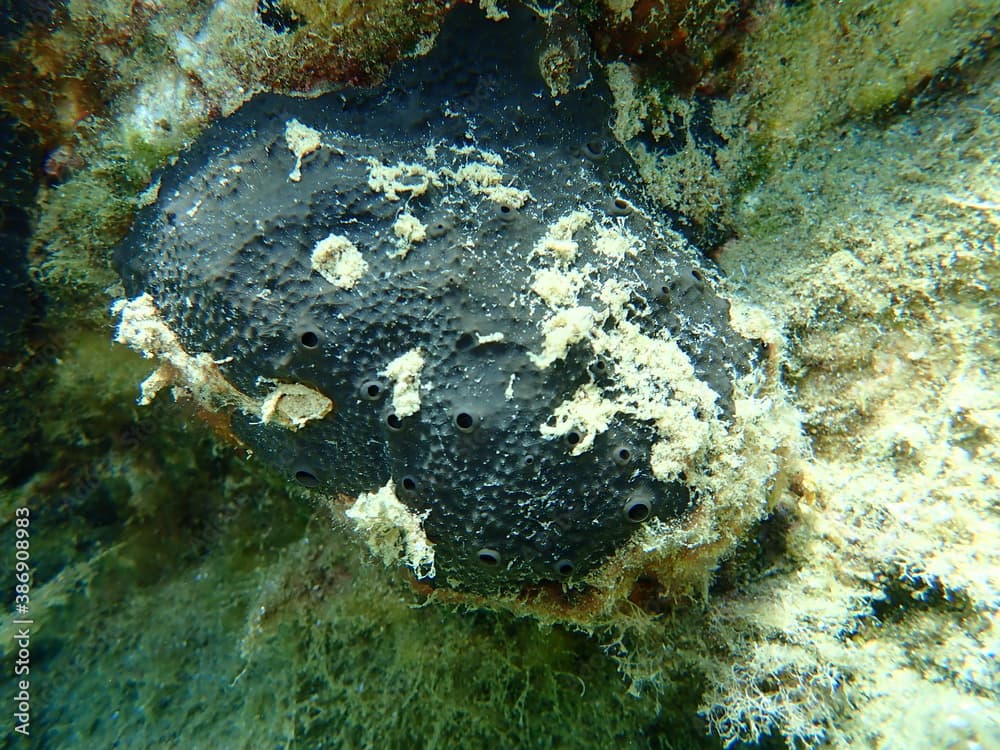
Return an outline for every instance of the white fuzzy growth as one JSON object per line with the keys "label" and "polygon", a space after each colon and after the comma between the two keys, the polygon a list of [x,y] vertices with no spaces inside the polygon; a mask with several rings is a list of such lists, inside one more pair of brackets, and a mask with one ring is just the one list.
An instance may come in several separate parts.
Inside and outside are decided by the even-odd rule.
{"label": "white fuzzy growth", "polygon": [[591,307],[578,306],[558,312],[543,323],[542,329],[544,340],[541,354],[529,353],[529,358],[540,369],[545,369],[554,362],[564,358],[570,346],[576,342],[588,339],[598,322],[598,315]]}
{"label": "white fuzzy growth", "polygon": [[403,213],[395,221],[392,228],[397,240],[397,249],[391,257],[403,258],[408,254],[413,245],[426,240],[426,225],[410,213]]}
{"label": "white fuzzy growth", "polygon": [[627,230],[623,228],[595,225],[595,234],[594,247],[595,251],[607,257],[618,260],[623,259],[626,255],[634,256],[645,247],[643,241]]}
{"label": "white fuzzy growth", "polygon": [[210,354],[204,352],[192,355],[184,350],[178,338],[162,319],[150,295],[144,294],[130,301],[117,300],[112,307],[112,314],[122,316],[114,339],[149,358],[156,358],[160,365],[140,386],[139,405],[147,405],[164,387],[173,386],[175,396],[188,397],[212,412],[235,408],[247,414],[258,416],[264,423],[273,423],[295,431],[311,420],[323,418],[333,407],[332,401],[321,393],[303,385],[290,383],[280,384],[262,401],[241,392],[227,380]]}
{"label": "white fuzzy growth", "polygon": [[394,165],[386,165],[374,158],[368,158],[369,174],[368,186],[372,191],[384,194],[386,199],[392,201],[398,201],[401,193],[408,193],[413,197],[418,197],[424,194],[432,184],[441,185],[437,173],[422,164],[401,162]]}
{"label": "white fuzzy growth", "polygon": [[541,434],[546,437],[564,436],[573,431],[579,433],[580,439],[571,451],[571,455],[578,455],[590,449],[597,435],[607,430],[618,409],[616,404],[602,396],[598,387],[591,382],[578,388],[571,398],[561,403],[553,412],[554,424],[543,423],[540,428]]}
{"label": "white fuzzy growth", "polygon": [[554,309],[576,305],[578,294],[584,283],[584,278],[582,273],[578,271],[563,271],[553,268],[543,268],[535,271],[532,281],[531,291],[543,300],[547,307]]}
{"label": "white fuzzy growth", "polygon": [[178,338],[161,318],[151,296],[144,294],[129,301],[117,300],[112,307],[112,314],[122,316],[114,339],[149,358],[160,360],[160,367],[142,383],[139,404],[146,405],[167,385],[181,386],[188,396],[210,409],[226,404],[234,404],[243,409],[252,408],[253,400],[243,394],[227,381],[210,355],[203,353],[192,356],[184,350]]}
{"label": "white fuzzy growth", "polygon": [[415,348],[396,358],[380,373],[394,382],[392,405],[396,415],[402,418],[412,415],[420,410],[420,374],[425,362],[420,349]]}
{"label": "white fuzzy growth", "polygon": [[393,565],[402,561],[412,569],[418,578],[434,578],[435,572],[433,544],[429,541],[422,527],[422,521],[426,516],[417,515],[397,499],[394,482],[390,481],[376,492],[362,493],[346,512],[347,517],[352,520],[373,553],[387,565]]}
{"label": "white fuzzy growth", "polygon": [[311,267],[333,285],[345,289],[351,289],[368,270],[368,265],[357,248],[346,236],[332,234],[316,244],[311,256]]}
{"label": "white fuzzy growth", "polygon": [[297,182],[301,180],[301,171],[302,161],[305,156],[317,150],[323,145],[320,132],[305,125],[296,119],[292,119],[286,123],[285,134],[286,143],[288,148],[296,158],[296,164],[289,176],[290,181]]}
{"label": "white fuzzy growth", "polygon": [[479,162],[474,162],[463,166],[456,171],[442,170],[445,174],[457,183],[465,185],[473,194],[480,195],[499,205],[505,205],[515,209],[523,206],[532,197],[528,191],[502,184],[502,175],[495,165]]}
{"label": "white fuzzy growth", "polygon": [[[456,169],[445,167],[439,169],[420,163],[399,162],[394,165],[387,165],[372,157],[367,158],[369,169],[368,187],[374,192],[382,193],[388,201],[399,201],[401,193],[407,193],[412,197],[420,197],[432,186],[440,187],[446,183],[463,186],[475,195],[484,197],[494,203],[516,209],[522,207],[531,197],[530,192],[504,183],[504,175],[498,168],[503,165],[502,159],[494,153],[468,147],[452,150],[455,154],[477,158]],[[437,159],[437,147],[429,147],[424,151],[430,161]]]}
{"label": "white fuzzy growth", "polygon": [[558,219],[558,220],[548,227],[548,231],[538,242],[535,247],[535,254],[551,256],[561,262],[569,263],[575,259],[579,248],[578,242],[573,239],[573,235],[582,229],[591,221],[592,217],[588,211],[582,210],[576,210]]}
{"label": "white fuzzy growth", "polygon": [[651,450],[651,470],[656,477],[665,481],[674,479],[706,450],[713,438],[713,430],[718,428],[716,394],[707,384],[697,378],[692,362],[672,338],[647,336],[633,323],[620,321],[617,327],[609,332],[599,331],[593,340],[595,351],[610,360],[614,371],[617,391],[615,400],[618,410],[639,420],[655,424],[659,440]]}

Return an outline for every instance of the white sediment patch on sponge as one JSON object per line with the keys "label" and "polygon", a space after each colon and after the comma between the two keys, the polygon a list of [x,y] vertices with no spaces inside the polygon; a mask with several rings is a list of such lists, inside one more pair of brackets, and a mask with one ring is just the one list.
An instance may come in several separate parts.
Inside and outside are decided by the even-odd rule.
{"label": "white sediment patch on sponge", "polygon": [[498,167],[504,167],[504,162],[501,156],[495,152],[476,146],[469,145],[459,146],[452,145],[447,148],[450,152],[459,156],[463,156],[468,157],[472,156],[485,163]]}
{"label": "white sediment patch on sponge", "polygon": [[626,255],[635,256],[644,249],[644,242],[624,227],[610,226],[595,224],[594,229],[595,234],[594,245],[595,251],[607,257],[622,260]]}
{"label": "white sediment patch on sponge", "polygon": [[352,520],[375,556],[379,558],[389,567],[401,561],[411,568],[418,578],[432,578],[436,575],[433,545],[428,539],[421,524],[428,513],[418,515],[405,506],[396,496],[394,482],[390,479],[386,484],[375,492],[361,493],[345,514]]}
{"label": "white sediment patch on sponge", "polygon": [[543,345],[541,354],[529,353],[528,358],[540,369],[545,369],[553,363],[565,357],[571,345],[577,342],[588,339],[598,324],[599,318],[597,313],[593,308],[585,306],[577,306],[557,312],[543,323],[542,331],[544,336]]}
{"label": "white sediment patch on sponge", "polygon": [[304,385],[289,383],[277,384],[270,394],[261,401],[240,391],[227,380],[210,354],[204,352],[192,355],[185,351],[178,338],[161,317],[151,296],[144,294],[132,300],[117,300],[111,307],[112,314],[121,317],[114,339],[147,357],[159,359],[160,365],[140,386],[139,405],[148,405],[164,387],[173,386],[174,398],[187,397],[212,412],[235,408],[247,414],[260,417],[262,421],[297,430],[310,421],[325,417],[333,407],[332,401],[321,393]]}
{"label": "white sediment patch on sponge", "polygon": [[529,191],[503,184],[503,175],[496,166],[482,162],[472,162],[461,167],[456,171],[446,169],[441,172],[458,183],[465,185],[472,193],[483,196],[494,203],[516,209],[521,207],[530,199],[531,195]]}
{"label": "white sediment patch on sponge", "polygon": [[[692,362],[671,337],[662,334],[650,335],[629,319],[626,307],[636,288],[636,281],[610,277],[598,283],[590,264],[572,269],[578,246],[573,236],[592,224],[595,251],[617,260],[639,252],[643,243],[624,228],[596,223],[588,210],[575,210],[557,219],[535,246],[534,254],[553,263],[534,272],[531,289],[552,312],[541,324],[542,352],[528,354],[531,361],[542,370],[565,357],[572,345],[584,342],[609,364],[615,383],[606,389],[594,383],[584,384],[555,408],[549,419],[538,427],[546,439],[575,434],[571,453],[576,456],[592,448],[596,437],[608,429],[617,413],[655,426],[657,435],[649,456],[651,472],[659,479],[670,482],[700,463],[716,435],[725,430],[717,415],[717,394],[697,377]],[[590,287],[593,294],[605,307],[597,309],[579,303],[581,293]]]}
{"label": "white sediment patch on sponge", "polygon": [[403,418],[416,413],[420,408],[420,374],[425,362],[421,349],[415,348],[396,358],[380,373],[394,382],[392,401],[392,407],[398,417]]}
{"label": "white sediment patch on sponge", "polygon": [[305,156],[318,150],[323,145],[320,131],[314,129],[293,118],[286,123],[285,134],[286,143],[288,148],[296,158],[296,164],[288,178],[290,181],[297,182],[301,181],[301,171],[302,161]]}
{"label": "white sediment patch on sponge", "polygon": [[570,344],[587,339],[595,353],[607,359],[614,374],[614,387],[603,393],[595,383],[585,384],[553,410],[553,420],[540,426],[540,433],[547,438],[577,432],[580,438],[571,451],[575,456],[590,449],[596,436],[608,428],[616,413],[626,414],[637,420],[654,424],[659,438],[651,448],[650,464],[653,474],[664,481],[674,480],[703,455],[715,431],[722,428],[716,417],[716,394],[708,385],[697,378],[692,363],[672,339],[647,336],[636,325],[619,319],[615,328],[605,331],[601,324],[608,313],[599,314],[588,308],[574,308],[558,313],[547,321],[546,342],[542,357],[535,358],[536,364],[548,364],[564,356]]}
{"label": "white sediment patch on sponge", "polygon": [[630,282],[615,278],[604,280],[598,293],[598,297],[604,304],[608,306],[609,312],[617,317],[625,315],[625,307],[629,300],[634,288],[634,284]]}
{"label": "white sediment patch on sponge", "polygon": [[572,236],[592,221],[592,214],[585,210],[576,210],[561,217],[548,227],[546,234],[535,244],[534,252],[539,255],[551,256],[564,263],[572,262],[576,256],[580,245]]}
{"label": "white sediment patch on sponge", "polygon": [[321,393],[305,385],[294,383],[280,383],[261,403],[261,418],[264,423],[275,423],[293,430],[298,430],[310,421],[321,419],[333,409],[333,402]]}
{"label": "white sediment patch on sponge", "polygon": [[585,279],[583,273],[577,270],[567,271],[549,267],[537,270],[533,275],[531,291],[543,300],[548,307],[554,309],[562,307],[568,307],[576,305],[579,291],[583,286]]}
{"label": "white sediment patch on sponge", "polygon": [[653,422],[659,439],[652,447],[651,468],[657,479],[674,480],[681,471],[700,459],[709,444],[714,431],[723,429],[716,415],[717,394],[704,382],[697,378],[692,362],[672,338],[650,336],[642,333],[637,325],[619,318],[617,326],[611,331],[598,331],[594,338],[595,351],[611,360],[617,394],[615,400],[621,410],[638,420]]}
{"label": "white sediment patch on sponge", "polygon": [[185,351],[178,338],[161,318],[152,298],[148,293],[129,301],[119,299],[111,307],[112,314],[121,317],[114,340],[128,346],[148,358],[156,358],[160,363],[159,368],[140,385],[139,405],[148,405],[161,389],[169,385],[182,388],[187,396],[211,410],[224,406],[235,406],[245,411],[255,412],[254,401],[234,387],[222,374],[213,358],[207,353],[192,355]]}
{"label": "white sediment patch on sponge", "polygon": [[427,235],[427,227],[412,214],[405,212],[396,218],[392,228],[393,233],[397,239],[397,250],[390,255],[397,258],[405,258],[413,246],[425,240]]}
{"label": "white sediment patch on sponge", "polygon": [[578,455],[592,448],[595,436],[607,430],[618,409],[616,404],[602,395],[599,388],[594,383],[588,383],[579,387],[570,399],[562,402],[553,412],[553,424],[542,423],[540,433],[546,437],[563,436],[575,431],[579,438],[571,451],[571,455]]}
{"label": "white sediment patch on sponge", "polygon": [[351,289],[368,270],[368,265],[355,245],[346,236],[331,234],[316,244],[311,256],[312,269],[319,273],[325,279],[335,286],[346,289]]}
{"label": "white sediment patch on sponge", "polygon": [[[503,173],[499,170],[503,165],[503,159],[495,153],[470,146],[449,149],[454,155],[474,157],[456,169],[446,166],[437,168],[432,164],[399,162],[394,165],[383,164],[379,159],[372,157],[366,159],[369,166],[369,187],[372,191],[384,194],[387,200],[398,201],[401,193],[407,193],[412,197],[420,197],[432,186],[440,187],[448,183],[464,186],[474,195],[481,196],[499,205],[516,209],[522,207],[532,197],[530,192],[505,183]],[[436,161],[440,152],[435,144],[424,148],[429,162]]]}
{"label": "white sediment patch on sponge", "polygon": [[368,158],[369,170],[368,186],[372,191],[384,194],[387,200],[394,201],[400,200],[400,193],[407,193],[413,197],[418,197],[424,194],[431,185],[441,185],[440,179],[437,173],[423,164],[417,163],[398,162],[394,165],[387,165],[374,158]]}

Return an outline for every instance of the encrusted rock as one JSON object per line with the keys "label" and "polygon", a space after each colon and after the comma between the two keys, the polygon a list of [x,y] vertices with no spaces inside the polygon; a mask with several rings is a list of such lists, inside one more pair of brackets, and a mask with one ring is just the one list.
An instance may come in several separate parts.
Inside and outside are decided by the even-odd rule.
{"label": "encrusted rock", "polygon": [[[763,379],[761,342],[733,330],[729,303],[714,291],[714,272],[645,197],[628,156],[608,134],[610,96],[596,76],[552,99],[524,42],[513,41],[534,18],[491,25],[459,10],[436,50],[373,91],[340,93],[306,101],[263,95],[216,125],[163,176],[158,201],[143,212],[116,258],[129,297],[148,295],[187,353],[208,355],[235,390],[272,407],[265,419],[247,409],[232,411],[232,428],[260,457],[307,485],[360,498],[349,513],[381,557],[392,549],[420,575],[454,588],[489,591],[548,580],[580,579],[642,536],[642,546],[695,518],[703,537],[680,535],[691,545],[727,536],[705,520],[705,507],[718,507],[719,479],[746,464],[717,460],[738,443],[739,404]],[[313,393],[308,420],[286,415],[280,405],[302,397]],[[746,514],[750,519],[764,507],[760,487]],[[392,518],[406,519],[397,536],[386,532]]]}

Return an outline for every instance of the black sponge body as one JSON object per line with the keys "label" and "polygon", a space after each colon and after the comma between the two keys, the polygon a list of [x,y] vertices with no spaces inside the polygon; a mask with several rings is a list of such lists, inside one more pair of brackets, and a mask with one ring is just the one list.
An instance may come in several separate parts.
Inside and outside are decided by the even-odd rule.
{"label": "black sponge body", "polygon": [[[715,391],[721,419],[732,411],[732,381],[755,366],[760,347],[730,329],[729,304],[712,290],[712,275],[646,198],[629,157],[610,134],[610,95],[597,76],[554,98],[539,73],[538,50],[546,44],[544,24],[528,14],[497,25],[461,8],[453,13],[432,53],[400,69],[379,89],[333,93],[310,99],[263,95],[214,125],[162,175],[158,201],[143,210],[115,259],[129,297],[147,292],[188,353],[209,352],[232,385],[259,400],[278,382],[306,384],[335,402],[331,414],[294,431],[241,412],[233,416],[233,428],[250,447],[291,479],[335,493],[373,492],[392,480],[398,499],[418,516],[434,549],[438,584],[477,590],[578,576],[594,568],[650,519],[679,520],[697,501],[680,477],[659,481],[649,467],[657,426],[627,413],[614,414],[608,427],[592,437],[579,430],[545,435],[557,407],[590,383],[612,400],[616,392],[615,356],[595,352],[584,335],[544,362],[546,325],[555,312],[532,287],[541,268],[586,277],[570,307],[608,308],[599,292],[612,279],[627,282],[630,296],[623,313],[649,337],[671,337],[690,360],[699,379]],[[574,258],[555,258],[542,247],[554,223],[579,210],[636,240],[642,251],[619,257],[602,251],[591,231],[573,234]],[[364,258],[364,271],[350,284],[337,285],[312,268],[312,251],[330,235],[348,241]],[[421,355],[419,410],[396,414],[390,363],[414,349]],[[285,129],[294,120],[321,134],[323,146],[302,155],[300,180]],[[393,229],[403,213],[418,218],[425,236],[412,242]],[[373,169],[398,167],[393,188],[373,183]],[[462,169],[496,167],[503,179],[462,178]],[[617,321],[604,313],[595,324],[609,330]]]}

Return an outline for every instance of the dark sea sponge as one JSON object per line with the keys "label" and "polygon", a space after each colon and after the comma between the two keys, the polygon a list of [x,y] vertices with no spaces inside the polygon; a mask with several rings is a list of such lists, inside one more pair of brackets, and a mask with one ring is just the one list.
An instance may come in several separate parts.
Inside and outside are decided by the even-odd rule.
{"label": "dark sea sponge", "polygon": [[[215,378],[215,405],[231,406],[232,431],[262,458],[306,486],[358,499],[348,512],[378,551],[397,556],[437,584],[478,591],[585,575],[623,545],[643,523],[677,523],[698,506],[700,493],[686,482],[687,470],[705,460],[707,442],[733,417],[733,382],[760,365],[761,342],[738,335],[730,325],[730,305],[713,290],[714,272],[646,196],[628,156],[609,133],[610,94],[584,64],[559,68],[560,41],[529,13],[497,25],[464,8],[453,13],[432,54],[408,64],[379,89],[344,91],[309,100],[263,95],[213,126],[162,175],[157,201],[142,211],[115,259],[129,297],[145,299],[186,355],[173,354],[171,369],[195,393]],[[146,345],[129,342],[162,357],[168,345]]]}

